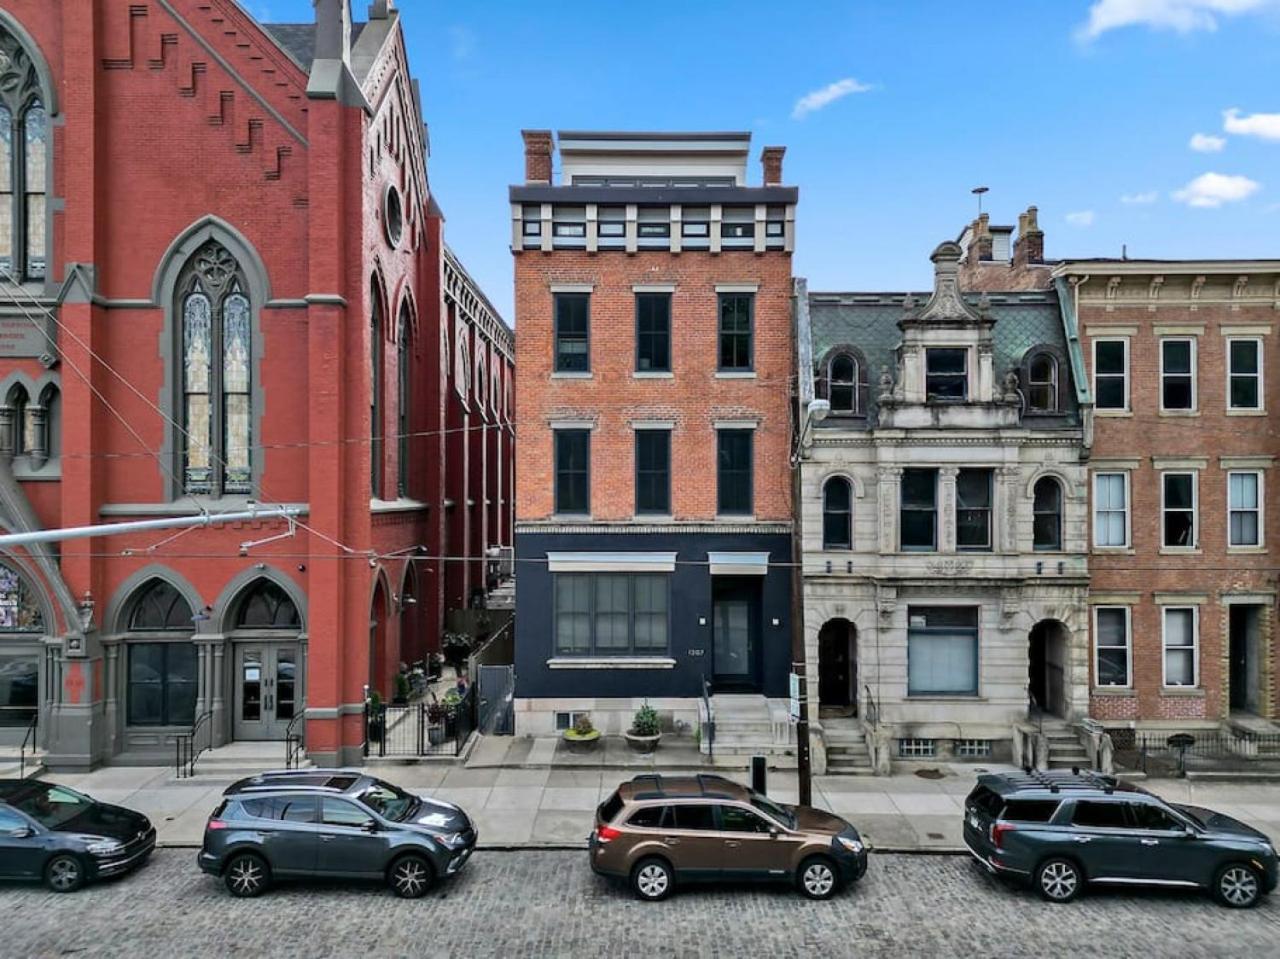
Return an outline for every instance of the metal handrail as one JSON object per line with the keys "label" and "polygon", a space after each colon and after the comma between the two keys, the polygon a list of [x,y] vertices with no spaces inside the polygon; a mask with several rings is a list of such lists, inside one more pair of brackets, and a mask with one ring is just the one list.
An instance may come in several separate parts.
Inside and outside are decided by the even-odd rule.
{"label": "metal handrail", "polygon": [[30,745],[33,755],[37,748],[38,711],[32,717],[28,725],[20,750],[20,766],[19,779],[25,779],[25,768],[28,745]]}
{"label": "metal handrail", "polygon": [[707,744],[709,761],[714,762],[714,750],[715,728],[714,714],[711,699],[710,686],[705,673],[702,677],[702,697],[706,718],[704,726]]}
{"label": "metal handrail", "polygon": [[864,690],[866,702],[865,714],[864,719],[874,728],[879,726],[879,706],[869,686],[864,683]]}
{"label": "metal handrail", "polygon": [[296,768],[305,749],[305,724],[301,734],[296,732],[297,724],[305,720],[305,702],[300,704],[297,712],[286,728],[285,736],[286,760],[286,769],[292,769]]}
{"label": "metal handrail", "polygon": [[194,775],[195,764],[201,754],[212,745],[211,736],[209,746],[202,746],[197,749],[195,745],[195,739],[203,725],[211,721],[213,716],[213,710],[207,710],[196,719],[189,733],[182,734],[175,741],[175,774],[177,778],[188,778]]}
{"label": "metal handrail", "polygon": [[1038,734],[1043,735],[1043,728],[1044,710],[1034,693],[1028,684],[1027,690],[1028,702],[1028,721],[1035,722]]}

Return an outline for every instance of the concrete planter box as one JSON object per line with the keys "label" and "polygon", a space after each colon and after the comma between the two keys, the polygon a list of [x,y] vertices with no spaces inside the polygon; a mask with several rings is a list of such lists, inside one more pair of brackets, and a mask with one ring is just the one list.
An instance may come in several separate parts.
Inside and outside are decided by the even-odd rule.
{"label": "concrete planter box", "polygon": [[651,754],[656,750],[662,737],[660,733],[652,736],[646,736],[634,734],[630,732],[626,732],[624,736],[629,747],[632,751],[643,754]]}
{"label": "concrete planter box", "polygon": [[600,730],[594,730],[590,733],[585,735],[579,735],[571,729],[563,732],[563,740],[570,751],[576,753],[583,753],[590,752],[595,750],[601,738]]}

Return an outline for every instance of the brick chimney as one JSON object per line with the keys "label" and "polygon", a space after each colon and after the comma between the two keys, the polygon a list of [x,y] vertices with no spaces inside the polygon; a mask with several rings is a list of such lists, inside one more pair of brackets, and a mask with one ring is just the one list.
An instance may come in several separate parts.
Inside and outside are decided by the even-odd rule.
{"label": "brick chimney", "polygon": [[552,135],[550,130],[521,130],[525,148],[525,174],[527,183],[551,184],[552,178]]}
{"label": "brick chimney", "polygon": [[1044,234],[1038,225],[1038,209],[1033,205],[1027,208],[1026,212],[1019,216],[1018,235],[1015,245],[1013,260],[1015,266],[1044,263]]}
{"label": "brick chimney", "polygon": [[763,169],[763,185],[768,186],[782,185],[782,164],[786,148],[782,146],[767,146],[762,149],[761,156],[761,161]]}
{"label": "brick chimney", "polygon": [[973,222],[971,227],[972,233],[968,249],[969,259],[972,264],[982,261],[990,262],[993,258],[993,239],[989,227],[989,214],[983,212]]}

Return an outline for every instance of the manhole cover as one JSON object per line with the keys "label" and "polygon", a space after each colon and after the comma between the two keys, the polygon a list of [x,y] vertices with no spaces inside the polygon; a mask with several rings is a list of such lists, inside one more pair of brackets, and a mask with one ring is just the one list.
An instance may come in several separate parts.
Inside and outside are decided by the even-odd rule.
{"label": "manhole cover", "polygon": [[915,775],[919,778],[933,780],[939,780],[946,777],[942,771],[932,768],[926,768],[915,771]]}

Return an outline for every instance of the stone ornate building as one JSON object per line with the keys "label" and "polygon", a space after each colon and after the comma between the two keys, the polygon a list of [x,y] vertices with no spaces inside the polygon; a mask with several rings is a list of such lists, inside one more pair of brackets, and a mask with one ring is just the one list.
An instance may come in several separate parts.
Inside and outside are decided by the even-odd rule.
{"label": "stone ornate building", "polygon": [[349,762],[360,758],[365,690],[388,692],[397,662],[421,659],[438,639],[446,607],[465,604],[486,587],[486,549],[510,544],[513,337],[443,243],[443,219],[428,187],[428,141],[399,17],[389,0],[372,2],[367,22],[352,22],[349,0],[318,0],[311,24],[262,24],[231,0],[97,0],[81,3],[8,0],[0,11],[0,527],[12,532],[144,518],[195,516],[282,502],[302,509],[299,524],[262,520],[172,534],[113,535],[6,552],[0,559],[0,738],[20,738],[33,717],[51,767],[172,760],[174,739],[202,719],[212,741],[277,738],[304,717],[308,750],[320,761]]}
{"label": "stone ornate building", "polygon": [[[1052,717],[1079,718],[1089,709],[1087,586],[1088,554],[1086,467],[1089,407],[1076,343],[1053,289],[963,291],[959,284],[963,247],[947,241],[934,251],[935,283],[931,294],[808,293],[802,281],[797,284],[801,416],[810,411],[800,450],[806,663],[811,701],[819,704],[818,768],[859,763],[865,742],[878,768],[897,758],[1009,756],[1013,727],[1026,719],[1031,698]],[[830,404],[827,412],[809,406],[814,398]]]}

